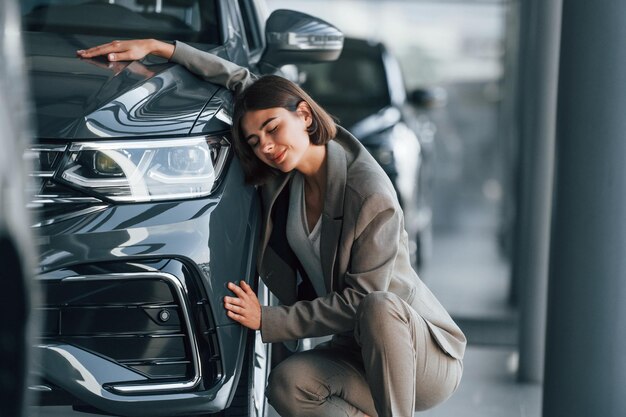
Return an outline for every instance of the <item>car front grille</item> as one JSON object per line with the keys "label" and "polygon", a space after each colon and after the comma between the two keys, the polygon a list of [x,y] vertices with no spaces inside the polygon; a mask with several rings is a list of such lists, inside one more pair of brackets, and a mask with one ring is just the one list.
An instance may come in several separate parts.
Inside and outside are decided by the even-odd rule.
{"label": "car front grille", "polygon": [[152,273],[127,273],[71,277],[58,280],[42,280],[41,284],[45,298],[41,311],[43,326],[40,343],[67,343],[91,352],[139,373],[148,379],[132,384],[110,384],[109,388],[125,393],[156,391],[163,389],[190,388],[198,382],[200,375],[198,348],[193,332],[186,298],[178,280],[169,273],[156,272]]}

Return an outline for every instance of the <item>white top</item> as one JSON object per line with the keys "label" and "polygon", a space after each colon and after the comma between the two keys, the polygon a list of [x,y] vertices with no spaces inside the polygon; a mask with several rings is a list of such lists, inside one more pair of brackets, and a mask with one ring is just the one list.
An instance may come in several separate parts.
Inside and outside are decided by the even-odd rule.
{"label": "white top", "polygon": [[[312,231],[308,231],[308,224],[306,216],[306,206],[304,188],[304,179],[301,173],[296,172],[290,184],[290,197],[288,214],[287,219],[287,238],[288,242],[307,274],[318,296],[323,296],[327,293],[324,281],[320,257],[321,215],[314,227]],[[298,272],[298,285],[302,279]]]}

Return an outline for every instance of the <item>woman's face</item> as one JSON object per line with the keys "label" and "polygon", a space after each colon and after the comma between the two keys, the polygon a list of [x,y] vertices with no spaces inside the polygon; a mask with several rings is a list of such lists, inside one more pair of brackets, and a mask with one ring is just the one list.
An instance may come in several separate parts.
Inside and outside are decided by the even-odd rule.
{"label": "woman's face", "polygon": [[311,145],[307,129],[312,121],[310,109],[306,102],[301,102],[295,111],[290,111],[284,108],[273,108],[246,112],[241,121],[244,138],[255,154],[262,162],[283,172],[288,172],[298,167],[306,157],[307,151]]}

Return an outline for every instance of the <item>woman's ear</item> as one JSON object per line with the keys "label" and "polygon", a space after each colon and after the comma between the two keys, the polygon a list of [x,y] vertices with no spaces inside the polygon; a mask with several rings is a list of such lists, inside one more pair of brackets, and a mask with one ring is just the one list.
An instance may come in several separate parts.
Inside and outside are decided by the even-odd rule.
{"label": "woman's ear", "polygon": [[296,109],[296,113],[301,117],[302,117],[305,123],[306,128],[309,128],[313,122],[313,118],[311,109],[309,105],[306,101],[302,100],[297,106]]}

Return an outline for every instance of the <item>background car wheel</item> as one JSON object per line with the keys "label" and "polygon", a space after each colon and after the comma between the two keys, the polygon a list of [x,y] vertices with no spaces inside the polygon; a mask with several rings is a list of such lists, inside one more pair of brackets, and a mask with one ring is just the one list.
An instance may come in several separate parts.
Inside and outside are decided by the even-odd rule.
{"label": "background car wheel", "polygon": [[416,247],[415,254],[414,267],[418,273],[421,269],[423,265],[423,258],[421,237],[419,233],[418,233],[415,241]]}
{"label": "background car wheel", "polygon": [[433,244],[432,225],[430,224],[422,230],[416,234],[416,249],[414,267],[418,273],[422,271],[429,258],[432,256]]}

